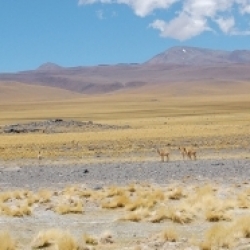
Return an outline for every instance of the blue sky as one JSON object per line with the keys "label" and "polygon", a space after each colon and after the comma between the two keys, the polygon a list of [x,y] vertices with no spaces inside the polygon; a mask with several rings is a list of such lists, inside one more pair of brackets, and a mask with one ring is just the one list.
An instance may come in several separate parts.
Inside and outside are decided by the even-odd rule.
{"label": "blue sky", "polygon": [[101,64],[132,63],[141,63],[173,46],[180,46],[184,45],[226,50],[243,49],[250,49],[250,0],[0,0],[0,72],[12,72],[33,69],[46,62],[53,62],[65,67],[80,66],[87,66]]}

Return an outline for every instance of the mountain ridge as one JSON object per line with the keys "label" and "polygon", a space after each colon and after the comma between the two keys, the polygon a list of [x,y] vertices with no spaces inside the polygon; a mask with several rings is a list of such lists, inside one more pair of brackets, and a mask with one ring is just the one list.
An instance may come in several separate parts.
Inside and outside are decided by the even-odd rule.
{"label": "mountain ridge", "polygon": [[237,86],[240,91],[244,92],[245,84],[250,85],[250,50],[240,50],[228,51],[204,49],[196,47],[181,46],[177,46],[171,48],[141,64],[134,63],[110,65],[85,66],[69,67],[65,67],[52,63],[46,63],[34,70],[15,73],[7,73],[0,74],[0,83],[13,82],[52,87],[87,95],[129,92],[151,92],[152,90],[162,92],[161,89],[167,90],[178,85],[176,92],[188,92],[191,86],[195,86],[205,92],[202,88],[208,89],[209,86],[215,87],[219,90],[224,87],[229,92]]}
{"label": "mountain ridge", "polygon": [[148,64],[167,64],[167,63],[171,64],[200,65],[208,65],[226,63],[224,64],[235,63],[250,63],[250,50],[235,50],[231,51],[221,50],[213,50],[204,48],[184,46],[175,46],[153,57],[146,62]]}

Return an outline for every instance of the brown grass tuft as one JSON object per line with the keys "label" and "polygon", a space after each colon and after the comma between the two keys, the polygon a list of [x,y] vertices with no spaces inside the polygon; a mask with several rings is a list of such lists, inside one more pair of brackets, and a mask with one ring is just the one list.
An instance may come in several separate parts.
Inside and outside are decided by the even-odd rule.
{"label": "brown grass tuft", "polygon": [[215,249],[226,248],[226,249],[231,248],[234,244],[234,240],[235,240],[232,234],[231,228],[223,224],[216,224],[213,226],[206,232],[204,241],[200,243],[200,249],[205,250]]}
{"label": "brown grass tuft", "polygon": [[72,236],[71,234],[67,232],[63,232],[62,230],[58,229],[50,229],[48,230],[39,232],[37,236],[36,235],[32,242],[30,246],[34,249],[38,249],[49,246],[55,246],[55,249],[62,250],[77,250],[79,246],[76,242],[76,241]]}
{"label": "brown grass tuft", "polygon": [[42,203],[46,203],[50,202],[52,197],[53,193],[52,191],[45,189],[41,189],[43,190],[39,190],[37,194],[39,198],[39,202]]}
{"label": "brown grass tuft", "polygon": [[85,233],[83,236],[84,243],[86,243],[88,245],[93,245],[91,246],[98,245],[98,241],[97,238],[94,237],[90,235]]}
{"label": "brown grass tuft", "polygon": [[186,196],[183,194],[183,189],[181,187],[177,187],[175,188],[169,193],[168,198],[174,200],[179,200],[184,197]]}
{"label": "brown grass tuft", "polygon": [[149,220],[150,222],[155,223],[159,223],[169,218],[168,211],[165,206],[163,206],[159,208],[153,213],[152,217]]}
{"label": "brown grass tuft", "polygon": [[112,198],[113,199],[107,201],[103,201],[101,205],[102,205],[102,208],[111,209],[121,208],[126,206],[130,203],[130,199],[125,195],[124,194],[120,196],[116,196]]}
{"label": "brown grass tuft", "polygon": [[250,238],[250,216],[248,215],[240,217],[236,220],[233,226],[235,230],[235,231],[239,232],[240,236],[244,238]]}
{"label": "brown grass tuft", "polygon": [[178,233],[175,228],[170,227],[170,228],[165,229],[162,233],[162,237],[164,241],[173,242],[179,241],[178,240]]}
{"label": "brown grass tuft", "polygon": [[101,244],[110,244],[114,243],[113,234],[109,231],[105,231],[100,235],[100,239],[99,240]]}
{"label": "brown grass tuft", "polygon": [[125,221],[128,221],[139,222],[148,217],[149,217],[149,213],[148,209],[144,208],[141,208],[133,212],[131,212],[127,214],[119,220]]}
{"label": "brown grass tuft", "polygon": [[0,234],[0,250],[15,250],[16,248],[16,243],[12,238],[9,232],[5,231],[1,231]]}
{"label": "brown grass tuft", "polygon": [[207,221],[212,222],[226,221],[230,221],[231,219],[231,218],[228,213],[225,212],[227,211],[221,210],[214,210],[208,209],[205,214],[205,217]]}

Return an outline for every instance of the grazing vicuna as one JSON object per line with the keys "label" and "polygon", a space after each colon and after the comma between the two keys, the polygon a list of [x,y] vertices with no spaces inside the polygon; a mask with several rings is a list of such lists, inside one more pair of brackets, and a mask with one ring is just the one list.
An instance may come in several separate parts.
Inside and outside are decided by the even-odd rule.
{"label": "grazing vicuna", "polygon": [[169,155],[170,153],[165,149],[161,149],[157,148],[157,152],[161,158],[161,161],[164,162],[164,161],[165,156],[168,162],[169,160]]}

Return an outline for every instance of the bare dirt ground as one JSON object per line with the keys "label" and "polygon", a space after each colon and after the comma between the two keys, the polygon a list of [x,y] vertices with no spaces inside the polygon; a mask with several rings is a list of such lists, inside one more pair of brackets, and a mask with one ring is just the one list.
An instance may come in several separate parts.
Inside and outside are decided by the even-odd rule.
{"label": "bare dirt ground", "polygon": [[[27,189],[35,192],[41,189],[47,189],[59,192],[65,188],[74,185],[84,188],[99,191],[111,186],[125,187],[132,183],[139,185],[165,189],[171,186],[179,186],[186,190],[208,184],[219,188],[222,192],[231,188],[235,192],[250,186],[250,159],[223,159],[188,161],[180,160],[162,163],[157,160],[156,161],[132,163],[126,162],[88,164],[59,160],[55,162],[44,160],[38,161],[0,162],[0,183],[1,191]],[[157,223],[147,221],[135,222],[118,220],[127,214],[123,208],[107,210],[101,209],[96,202],[90,199],[85,201],[84,214],[60,215],[48,209],[48,204],[34,206],[32,215],[21,217],[0,216],[0,222],[3,228],[9,230],[19,241],[20,249],[30,249],[30,241],[41,229],[57,228],[67,229],[78,238],[85,233],[97,236],[107,230],[113,233],[114,244],[102,246],[95,246],[96,249],[135,249],[136,245],[140,249],[200,249],[195,245],[190,243],[190,238],[201,239],[205,231],[211,226],[211,222],[203,222],[199,220],[189,223],[178,224],[179,238],[175,243],[159,240],[156,236],[166,228],[177,226],[173,222],[168,220]],[[236,214],[246,212],[237,210]]]}

